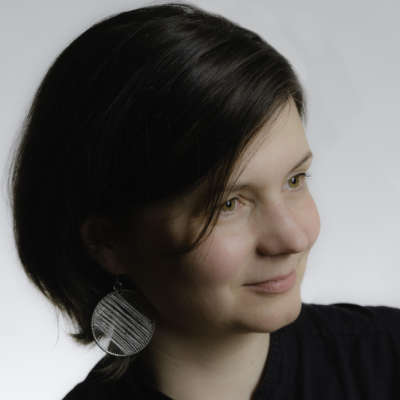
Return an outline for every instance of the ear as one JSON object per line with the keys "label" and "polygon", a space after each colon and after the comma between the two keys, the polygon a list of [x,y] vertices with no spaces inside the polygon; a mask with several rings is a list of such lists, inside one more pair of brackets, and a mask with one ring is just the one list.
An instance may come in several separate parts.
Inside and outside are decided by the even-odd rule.
{"label": "ear", "polygon": [[114,275],[117,275],[126,273],[125,269],[119,260],[118,255],[117,238],[115,232],[115,228],[111,222],[105,218],[97,217],[89,217],[82,225],[80,231],[81,240],[89,255],[93,259],[103,268]]}

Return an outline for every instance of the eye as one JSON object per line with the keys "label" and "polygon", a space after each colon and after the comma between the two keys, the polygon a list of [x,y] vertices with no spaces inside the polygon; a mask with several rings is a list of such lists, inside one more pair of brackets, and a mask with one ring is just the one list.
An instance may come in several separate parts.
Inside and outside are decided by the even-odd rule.
{"label": "eye", "polygon": [[[236,196],[225,201],[221,206],[221,215],[229,215],[235,212],[240,205],[240,199]],[[305,173],[299,173],[289,178],[288,183],[289,187],[295,192],[301,189],[305,185],[300,183],[301,181],[305,181],[306,179],[311,177],[311,174]]]}
{"label": "eye", "polygon": [[290,188],[294,188],[295,189],[303,186],[298,184],[301,180],[300,177],[304,178],[303,181],[307,179],[305,178],[310,178],[311,176],[311,174],[305,173],[302,173],[295,175],[290,178],[289,177],[288,183]]}
{"label": "eye", "polygon": [[[237,208],[239,200],[237,197],[235,197],[226,201],[222,204],[221,211],[223,213],[228,213],[233,211]],[[236,207],[234,206],[235,204],[236,206]]]}

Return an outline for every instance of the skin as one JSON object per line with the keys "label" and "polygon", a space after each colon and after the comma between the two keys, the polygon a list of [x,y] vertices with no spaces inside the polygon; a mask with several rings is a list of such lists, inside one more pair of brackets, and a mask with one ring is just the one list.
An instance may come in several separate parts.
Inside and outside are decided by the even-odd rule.
{"label": "skin", "polygon": [[[308,170],[311,160],[291,173],[294,165],[310,150],[301,119],[291,99],[271,126],[265,125],[248,148],[243,159],[237,164],[233,175],[238,178],[237,183],[245,183],[252,186],[232,193],[225,200],[237,198],[223,207],[224,212],[209,237],[191,252],[179,257],[166,256],[165,250],[176,248],[194,237],[201,226],[201,219],[197,211],[201,197],[201,188],[174,203],[160,205],[147,209],[134,221],[132,233],[119,246],[102,253],[102,264],[114,273],[126,273],[154,308],[157,322],[156,332],[149,347],[141,353],[141,361],[153,372],[158,389],[176,399],[249,399],[258,382],[268,355],[270,333],[294,321],[301,311],[301,284],[305,272],[308,255],[320,232],[320,219],[316,205],[309,191],[304,176],[290,181],[295,175]],[[288,273],[295,268],[296,273],[296,285],[287,292],[279,294],[260,293],[245,284],[258,282]]]}

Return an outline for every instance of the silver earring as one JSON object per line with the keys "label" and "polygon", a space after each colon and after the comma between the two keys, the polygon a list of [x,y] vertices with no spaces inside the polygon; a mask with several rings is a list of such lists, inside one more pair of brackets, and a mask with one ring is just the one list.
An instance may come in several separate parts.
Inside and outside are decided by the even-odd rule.
{"label": "silver earring", "polygon": [[101,299],[94,309],[91,320],[91,328],[93,336],[98,346],[106,353],[114,356],[125,357],[134,355],[142,351],[150,342],[155,329],[155,321],[146,315],[146,311],[142,303],[140,304],[137,292],[130,289],[124,289],[121,282],[117,276],[112,292]]}

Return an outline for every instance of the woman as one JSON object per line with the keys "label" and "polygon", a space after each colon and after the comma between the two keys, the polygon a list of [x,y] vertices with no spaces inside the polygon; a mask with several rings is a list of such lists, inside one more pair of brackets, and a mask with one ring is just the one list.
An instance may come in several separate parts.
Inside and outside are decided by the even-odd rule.
{"label": "woman", "polygon": [[23,268],[39,289],[77,325],[77,332],[71,335],[82,344],[97,343],[106,354],[82,382],[70,391],[64,399],[166,398],[181,399],[356,399],[397,398],[400,394],[398,362],[400,354],[400,311],[390,307],[365,307],[353,304],[316,305],[302,303],[300,289],[309,253],[319,234],[320,222],[317,208],[307,187],[312,155],[303,126],[306,116],[304,91],[289,62],[256,34],[225,19],[188,4],[174,3],[145,7],[113,16],[94,25],[71,43],[56,59],[39,88],[28,116],[12,168],[12,192],[15,239]]}

